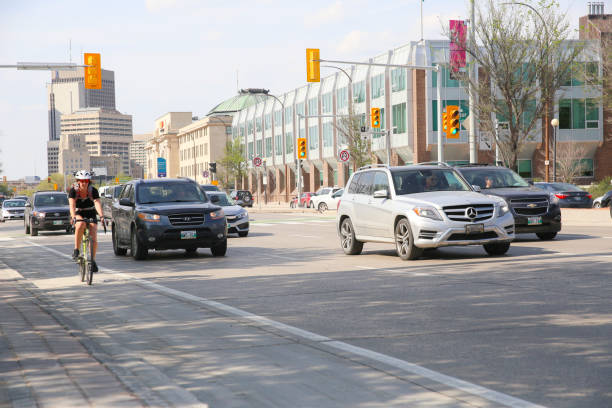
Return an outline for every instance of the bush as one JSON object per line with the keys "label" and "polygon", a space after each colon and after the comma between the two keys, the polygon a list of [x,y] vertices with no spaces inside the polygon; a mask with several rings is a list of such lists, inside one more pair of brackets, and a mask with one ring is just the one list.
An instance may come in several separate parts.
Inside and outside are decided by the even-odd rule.
{"label": "bush", "polygon": [[596,184],[591,185],[588,189],[589,193],[593,194],[593,199],[594,199],[603,195],[607,192],[611,190],[612,190],[612,185],[611,183],[612,177],[609,176],[600,181]]}

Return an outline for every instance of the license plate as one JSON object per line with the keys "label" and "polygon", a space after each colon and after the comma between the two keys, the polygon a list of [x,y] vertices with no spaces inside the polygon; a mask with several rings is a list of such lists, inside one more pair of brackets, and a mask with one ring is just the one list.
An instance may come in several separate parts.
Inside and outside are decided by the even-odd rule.
{"label": "license plate", "polygon": [[527,222],[528,225],[541,225],[542,223],[542,217],[538,216],[539,217],[528,217]]}
{"label": "license plate", "polygon": [[63,221],[61,220],[54,220],[53,223],[53,225],[63,225]]}
{"label": "license plate", "polygon": [[576,201],[580,201],[583,199],[580,197],[574,197],[573,200]]}
{"label": "license plate", "polygon": [[469,224],[465,226],[465,230],[467,234],[480,233],[484,232],[484,224]]}
{"label": "license plate", "polygon": [[181,239],[195,239],[196,237],[196,231],[194,230],[190,230],[192,231],[181,231]]}

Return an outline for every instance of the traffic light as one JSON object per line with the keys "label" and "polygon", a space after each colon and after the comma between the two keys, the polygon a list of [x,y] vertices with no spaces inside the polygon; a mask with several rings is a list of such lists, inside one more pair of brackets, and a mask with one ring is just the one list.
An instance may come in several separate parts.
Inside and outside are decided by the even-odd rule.
{"label": "traffic light", "polygon": [[307,153],[307,139],[305,138],[299,138],[297,139],[298,145],[298,159],[307,159],[308,154]]}
{"label": "traffic light", "polygon": [[449,116],[447,110],[446,110],[442,112],[442,130],[446,135],[447,139],[449,136]]}
{"label": "traffic light", "polygon": [[307,82],[320,82],[320,62],[318,61],[320,58],[319,54],[320,50],[318,49],[306,48],[306,56],[307,78]]}
{"label": "traffic light", "polygon": [[119,183],[119,179],[117,176],[115,179],[115,183],[118,184]]}
{"label": "traffic light", "polygon": [[380,108],[371,108],[371,127],[374,128],[379,128],[381,127]]}
{"label": "traffic light", "polygon": [[459,118],[460,116],[459,111],[459,107],[455,105],[448,105],[447,108],[448,123],[448,127],[447,138],[459,139],[459,135],[460,129],[460,122]]}
{"label": "traffic light", "polygon": [[47,180],[48,183],[51,183],[51,177],[48,177]]}
{"label": "traffic light", "polygon": [[84,65],[89,65],[84,69],[85,77],[85,89],[101,89],[102,87],[101,59],[99,53],[84,53]]}
{"label": "traffic light", "polygon": [[55,182],[53,186],[54,190],[56,190],[57,192],[58,188],[58,184],[56,183]]}
{"label": "traffic light", "polygon": [[213,162],[209,163],[209,171],[212,173],[216,173],[216,162]]}

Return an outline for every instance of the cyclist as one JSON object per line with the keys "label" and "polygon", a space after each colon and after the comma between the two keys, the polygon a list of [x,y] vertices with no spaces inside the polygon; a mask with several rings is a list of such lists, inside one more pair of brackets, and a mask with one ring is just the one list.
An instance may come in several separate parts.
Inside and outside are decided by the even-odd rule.
{"label": "cyclist", "polygon": [[[79,219],[89,218],[96,220],[96,213],[103,219],[103,211],[98,190],[94,187],[90,186],[91,178],[91,173],[85,170],[80,170],[75,175],[77,183],[69,190],[69,197],[70,211],[72,222],[75,227],[75,235],[74,244],[75,246],[72,257],[76,261],[79,256],[79,250],[84,232],[87,224],[83,222],[75,222]],[[97,273],[98,267],[95,261],[95,257],[97,248],[97,220],[93,224],[89,224],[90,235],[92,242],[92,271]]]}

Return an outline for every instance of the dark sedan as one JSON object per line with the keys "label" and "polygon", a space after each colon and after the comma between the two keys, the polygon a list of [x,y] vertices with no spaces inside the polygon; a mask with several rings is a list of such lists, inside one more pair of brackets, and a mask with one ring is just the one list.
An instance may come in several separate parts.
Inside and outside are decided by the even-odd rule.
{"label": "dark sedan", "polygon": [[559,206],[565,208],[592,208],[592,195],[589,193],[572,184],[557,182],[552,183],[536,182],[535,186],[553,194],[559,199]]}

